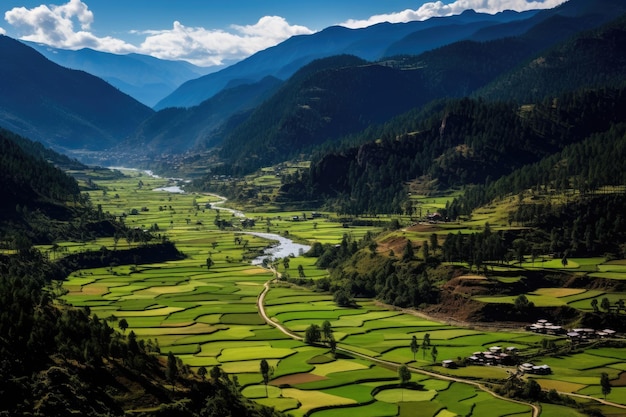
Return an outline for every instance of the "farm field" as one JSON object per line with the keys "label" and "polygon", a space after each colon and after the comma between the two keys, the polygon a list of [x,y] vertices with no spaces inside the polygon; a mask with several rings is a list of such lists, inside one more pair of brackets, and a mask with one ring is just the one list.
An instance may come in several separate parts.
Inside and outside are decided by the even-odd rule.
{"label": "farm field", "polygon": [[[247,262],[270,244],[267,240],[227,228],[222,231],[215,223],[224,219],[239,227],[240,217],[214,204],[219,200],[214,196],[172,193],[153,189],[174,185],[165,180],[135,173],[131,178],[101,182],[107,192],[92,192],[92,202],[106,212],[124,217],[127,224],[145,229],[152,228],[156,235],[168,236],[187,257],[182,261],[88,269],[73,273],[63,285],[69,291],[62,299],[77,307],[87,307],[101,318],[129,323],[125,333],[134,332],[138,337],[155,341],[164,355],[171,351],[193,370],[218,366],[232,376],[236,376],[245,396],[297,416],[326,416],[345,415],[344,407],[367,416],[410,415],[407,410],[420,407],[426,417],[532,415],[531,407],[498,399],[470,385],[437,379],[414,372],[408,386],[400,387],[397,370],[390,366],[340,354],[335,357],[325,345],[311,346],[295,340],[266,324],[258,313],[256,303],[265,282],[273,278],[273,273]],[[507,369],[498,367],[464,367],[454,370],[440,367],[441,360],[463,358],[493,346],[516,346],[522,354],[536,351],[543,336],[519,332],[486,332],[451,326],[397,311],[389,311],[366,299],[358,300],[359,308],[339,308],[332,300],[332,296],[278,283],[273,285],[265,300],[266,310],[271,319],[303,337],[308,326],[329,320],[339,347],[381,360],[465,378],[502,379],[507,377]],[[606,371],[617,380],[626,370],[626,359],[620,350],[606,348],[572,355],[581,368],[573,369],[568,359],[548,358],[543,361],[555,369],[554,374],[537,380],[542,386],[600,397],[599,374]],[[260,213],[254,213],[255,226],[245,230],[275,233],[323,243],[339,242],[345,232],[358,239],[372,228],[342,227],[341,223],[322,218],[297,222],[292,220],[297,213]],[[589,305],[589,297],[604,295],[546,289],[532,295],[545,302]],[[62,253],[103,247],[122,249],[140,244],[120,238],[84,243],[61,243]],[[281,262],[277,267],[279,272],[294,275],[300,265],[306,277],[319,278],[326,272],[316,269],[312,258],[294,257],[287,267]],[[263,385],[258,365],[263,358],[273,368],[269,387]],[[431,346],[421,346],[415,354],[409,347],[413,334],[420,342],[429,337]],[[616,386],[608,399],[624,404],[624,388]],[[213,263],[207,268],[208,257]]]}

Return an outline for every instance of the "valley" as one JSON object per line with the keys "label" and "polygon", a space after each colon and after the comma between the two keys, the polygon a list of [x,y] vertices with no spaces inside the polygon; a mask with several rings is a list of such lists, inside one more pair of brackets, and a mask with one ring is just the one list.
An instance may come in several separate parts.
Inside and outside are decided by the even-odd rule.
{"label": "valley", "polygon": [[[347,232],[355,240],[384,229],[353,226],[346,228],[329,213],[322,218],[294,221],[295,212],[255,212],[253,227],[241,227],[241,218],[215,205],[219,198],[204,194],[155,191],[172,183],[135,172],[128,178],[97,182],[102,194],[92,193],[92,202],[114,216],[126,215],[124,221],[132,227],[151,228],[174,243],[186,256],[184,260],[153,264],[119,265],[76,271],[62,284],[67,292],[60,301],[89,310],[115,327],[124,320],[128,327],[122,330],[159,347],[161,354],[174,353],[192,373],[216,367],[236,379],[245,397],[297,416],[334,416],[347,406],[367,415],[406,415],[414,407],[426,407],[433,417],[460,415],[538,415],[530,406],[490,395],[516,371],[516,366],[478,366],[465,363],[466,357],[494,346],[516,346],[520,360],[551,365],[553,372],[546,376],[524,376],[521,382],[536,381],[546,391],[555,390],[566,399],[569,392],[584,395],[567,403],[618,413],[620,405],[625,406],[621,386],[615,385],[607,398],[612,405],[603,405],[590,399],[600,398],[599,373],[608,372],[612,380],[619,379],[625,365],[620,341],[575,345],[564,335],[551,336],[527,332],[523,321],[506,330],[494,323],[488,328],[450,324],[382,306],[370,298],[356,298],[357,307],[339,307],[328,292],[313,291],[290,283],[292,276],[320,281],[329,273],[315,266],[317,259],[297,253],[271,262],[279,279],[269,270],[249,264],[270,242],[248,233],[253,231],[270,232],[311,242],[339,242]],[[567,305],[590,311],[589,298],[607,296],[616,301],[626,293],[608,293],[596,290],[540,288],[527,296],[539,307]],[[614,267],[604,259],[571,259],[565,269],[569,273],[599,270],[613,273],[611,279],[622,280],[618,264]],[[563,270],[561,263],[538,258],[520,265],[513,263],[498,266],[504,283],[512,271],[524,269]],[[325,336],[311,344],[302,340],[311,324],[321,327],[328,321],[337,346],[332,350]],[[257,310],[257,300],[266,284],[272,282],[262,301],[268,318],[286,328],[296,339],[267,324]],[[141,243],[99,239],[88,246],[126,249]],[[397,367],[406,363],[414,371],[408,384],[398,384]],[[266,392],[259,369],[259,362],[266,359],[272,372]],[[385,231],[382,235],[418,239],[419,233],[403,228],[395,232]],[[514,303],[514,296],[506,300],[474,296],[481,303]],[[441,367],[441,362],[448,358],[461,365],[455,369]],[[548,411],[562,408],[566,415],[577,415],[561,405],[544,405]],[[412,335],[420,342],[416,353],[410,348]],[[481,381],[489,387],[483,392],[470,381]],[[485,280],[484,276],[469,276],[456,279]],[[86,249],[67,243],[68,251]],[[469,382],[445,380],[445,376],[460,378]],[[220,221],[228,221],[232,226],[220,227]],[[549,341],[553,351],[542,348]],[[488,274],[491,282],[498,271]]]}
{"label": "valley", "polygon": [[[281,25],[286,30],[266,50],[240,45],[236,55],[207,58],[213,51],[204,40],[222,33],[175,23],[185,40],[177,49],[200,48],[205,56],[179,62],[136,53],[119,55],[94,49],[61,50],[0,27],[0,94],[0,344],[0,416],[173,417],[338,417],[353,413],[368,417],[579,417],[626,417],[626,3],[622,0],[555,0],[558,6],[536,10],[473,11],[400,23],[383,22],[358,29],[335,25],[315,32],[270,15],[255,26],[229,26],[250,41],[272,32],[261,24]],[[80,21],[85,34],[93,16],[83,0],[72,0],[65,6],[11,9],[5,21],[38,12]],[[155,42],[151,47],[176,47],[159,31],[131,31]],[[22,25],[22,30],[63,27]],[[209,69],[189,62],[216,64]]]}

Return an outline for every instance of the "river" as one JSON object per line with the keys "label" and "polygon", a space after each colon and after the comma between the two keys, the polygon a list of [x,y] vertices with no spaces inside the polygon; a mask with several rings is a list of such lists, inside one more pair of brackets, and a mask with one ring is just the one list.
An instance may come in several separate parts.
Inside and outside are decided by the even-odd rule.
{"label": "river", "polygon": [[[277,234],[271,233],[245,231],[244,233],[252,235],[275,242],[271,247],[265,250],[263,255],[255,258],[250,262],[254,265],[262,265],[265,259],[271,260],[287,257],[295,257],[309,250],[310,246],[294,242],[293,240]],[[243,218],[247,216],[241,211],[221,206],[227,201],[227,198],[216,194],[209,194],[221,200],[210,205],[214,209],[231,213],[236,217]],[[157,188],[152,191],[163,191],[173,193],[185,193],[184,189],[177,185]],[[149,175],[153,175],[151,172]]]}

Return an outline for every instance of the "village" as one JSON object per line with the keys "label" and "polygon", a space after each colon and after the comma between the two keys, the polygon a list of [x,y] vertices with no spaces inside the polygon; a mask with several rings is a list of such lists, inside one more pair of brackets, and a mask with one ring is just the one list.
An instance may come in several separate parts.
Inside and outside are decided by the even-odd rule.
{"label": "village", "polygon": [[[477,351],[463,361],[466,365],[483,366],[514,366],[517,364],[517,371],[522,374],[547,375],[552,373],[551,367],[545,364],[539,365],[530,362],[526,362],[519,364],[518,348],[514,346],[503,348],[499,346],[493,346],[484,351]],[[568,330],[559,325],[554,324],[545,319],[541,319],[534,323],[526,326],[526,330],[536,333],[557,336],[564,335],[573,343],[616,337],[618,336],[617,331],[610,329],[597,330],[590,328],[577,328]],[[458,367],[458,361],[447,359],[442,361],[441,365],[446,368],[452,369]]]}

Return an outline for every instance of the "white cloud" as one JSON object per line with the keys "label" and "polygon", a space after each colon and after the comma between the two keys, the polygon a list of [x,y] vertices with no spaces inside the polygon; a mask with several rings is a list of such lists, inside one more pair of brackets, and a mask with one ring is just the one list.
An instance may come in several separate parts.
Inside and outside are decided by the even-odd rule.
{"label": "white cloud", "polygon": [[0,35],[6,35],[6,30],[1,27],[0,28]]}
{"label": "white cloud", "polygon": [[[23,7],[13,8],[5,13],[5,20],[23,34],[20,39],[47,44],[56,47],[70,49],[78,49],[87,47],[108,52],[120,53],[133,52],[137,49],[122,40],[111,37],[97,37],[89,31],[94,18],[93,13],[89,10],[87,5],[80,0],[71,0],[62,6],[53,5],[49,6],[43,5],[30,9]],[[76,30],[76,25],[81,28]]]}
{"label": "white cloud", "polygon": [[314,33],[309,29],[302,26],[291,26],[284,18],[276,16],[264,16],[254,25],[241,26],[231,25],[232,32],[221,30],[210,30],[199,27],[187,27],[179,22],[174,22],[172,29],[146,32],[148,36],[140,46],[140,50],[151,55],[164,59],[184,59],[199,65],[211,65],[220,64],[223,60],[241,59],[259,51],[275,45],[294,35]]}
{"label": "white cloud", "polygon": [[221,30],[211,30],[200,27],[187,27],[176,21],[171,29],[131,32],[146,36],[138,47],[121,39],[108,36],[100,38],[89,31],[95,17],[86,4],[80,0],[70,0],[62,5],[42,5],[29,9],[22,7],[13,8],[5,13],[5,20],[20,32],[21,39],[45,44],[64,49],[80,49],[86,47],[106,52],[119,53],[128,53],[133,52],[147,54],[163,59],[186,60],[196,64],[208,66],[220,64],[225,60],[235,60],[242,59],[256,52],[277,44],[294,35],[314,33],[304,26],[290,25],[284,18],[277,16],[267,16],[260,18],[256,24],[243,26],[232,25],[229,31]]}
{"label": "white cloud", "polygon": [[351,28],[360,28],[383,22],[399,23],[404,22],[425,20],[432,17],[456,15],[461,13],[466,10],[472,9],[478,12],[493,14],[505,10],[523,11],[537,9],[549,9],[557,6],[567,0],[458,0],[448,4],[445,4],[441,1],[425,3],[419,8],[415,10],[409,9],[396,13],[376,15],[364,20],[355,20],[351,19],[339,24],[340,25]]}

